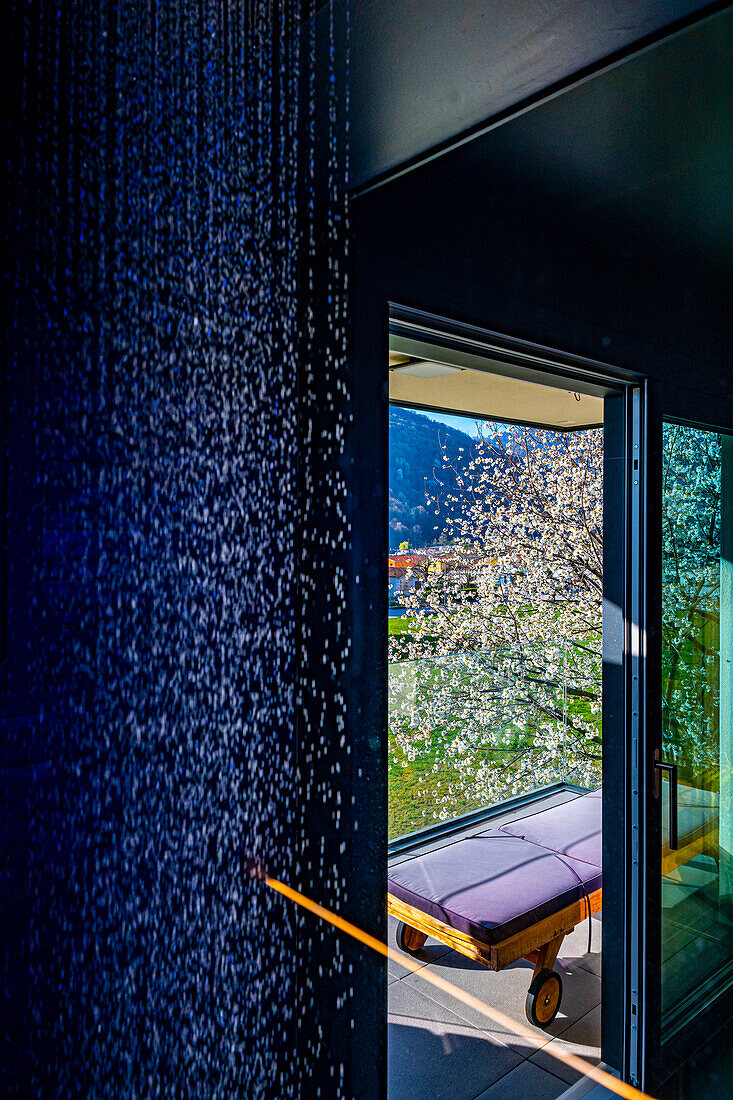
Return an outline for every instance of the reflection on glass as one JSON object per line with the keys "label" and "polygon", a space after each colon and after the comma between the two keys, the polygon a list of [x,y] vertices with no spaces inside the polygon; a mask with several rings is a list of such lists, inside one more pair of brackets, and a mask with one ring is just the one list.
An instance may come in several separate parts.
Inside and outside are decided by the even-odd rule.
{"label": "reflection on glass", "polygon": [[732,440],[717,433],[686,425],[664,424],[663,537],[663,678],[662,689],[663,761],[677,765],[678,793],[676,811],[679,837],[678,851],[669,849],[669,782],[662,780],[663,849],[662,864],[662,1011],[664,1036],[668,1037],[711,1001],[733,980],[733,877],[730,854],[733,849],[733,731],[731,727],[731,536],[733,532]]}

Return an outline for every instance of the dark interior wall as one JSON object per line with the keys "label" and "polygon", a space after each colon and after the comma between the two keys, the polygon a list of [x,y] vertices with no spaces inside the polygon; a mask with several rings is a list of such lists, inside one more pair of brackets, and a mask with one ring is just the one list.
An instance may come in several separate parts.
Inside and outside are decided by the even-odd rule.
{"label": "dark interior wall", "polygon": [[638,370],[649,376],[726,396],[730,391],[725,359],[731,330],[725,290],[733,262],[730,180],[733,164],[730,124],[733,81],[733,13],[728,9],[586,81],[359,199],[359,242],[383,263],[379,275],[386,296],[439,312],[441,295],[460,319]]}
{"label": "dark interior wall", "polygon": [[507,209],[500,177],[475,174],[468,182],[448,155],[440,167],[420,169],[359,199],[355,204],[356,238],[365,261],[363,279],[378,285],[384,302],[394,301],[644,373],[653,379],[702,389],[725,398],[732,392],[726,357],[730,334],[725,265],[706,263],[670,241],[647,237],[638,226],[584,216],[572,207],[529,191],[524,199],[509,182],[515,207]]}
{"label": "dark interior wall", "polygon": [[[654,501],[661,499],[661,419],[664,412],[733,428],[733,372],[730,365],[731,323],[728,296],[730,270],[726,250],[698,248],[680,219],[675,232],[662,231],[659,219],[628,215],[622,204],[599,207],[587,191],[579,202],[571,170],[566,173],[568,188],[540,164],[531,175],[520,170],[526,162],[523,135],[507,123],[500,145],[467,146],[356,198],[353,208],[355,275],[353,291],[355,318],[354,361],[363,397],[355,420],[353,454],[373,479],[375,491],[360,510],[361,524],[371,532],[372,546],[387,547],[386,472],[388,379],[387,367],[387,313],[391,302],[589,358],[637,373],[648,380],[649,426],[648,650],[650,658],[648,727],[645,750],[647,783],[651,785],[651,756],[658,733],[660,589],[658,565],[662,523]],[[621,1019],[610,1006],[605,1019],[604,1049],[610,1063],[621,1065]],[[385,728],[384,669],[374,664],[374,701],[369,722],[377,738]],[[659,835],[646,836],[650,891],[659,883]],[[382,579],[374,579],[368,616],[375,636],[380,628]],[[384,773],[373,797],[385,813]],[[605,124],[597,115],[594,122],[580,117],[579,127]],[[662,129],[658,140],[673,145],[673,134]],[[635,186],[632,172],[616,189]],[[625,107],[610,96],[617,116]],[[624,885],[619,879],[617,900],[622,904]],[[552,139],[552,119],[548,119],[544,133]],[[534,127],[543,133],[541,117]],[[583,129],[575,137],[583,145]]]}

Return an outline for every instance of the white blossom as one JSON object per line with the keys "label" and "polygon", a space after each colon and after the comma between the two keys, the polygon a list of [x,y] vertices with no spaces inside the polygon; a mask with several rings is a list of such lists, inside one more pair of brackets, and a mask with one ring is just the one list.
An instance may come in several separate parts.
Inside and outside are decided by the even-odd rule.
{"label": "white blossom", "polygon": [[518,428],[487,431],[476,443],[468,463],[454,467],[444,481],[452,486],[429,503],[446,514],[449,544],[436,556],[436,567],[423,569],[420,587],[403,599],[412,625],[409,637],[391,637],[390,733],[408,760],[437,748],[432,770],[458,774],[458,781],[445,784],[438,813],[447,817],[469,787],[478,801],[490,802],[562,779],[593,787],[601,779],[602,430],[563,433]]}

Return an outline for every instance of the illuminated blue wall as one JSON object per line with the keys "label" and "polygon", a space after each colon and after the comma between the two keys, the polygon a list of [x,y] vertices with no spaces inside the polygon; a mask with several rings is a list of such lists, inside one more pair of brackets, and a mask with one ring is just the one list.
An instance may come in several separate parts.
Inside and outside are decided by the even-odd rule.
{"label": "illuminated blue wall", "polygon": [[[359,863],[349,789],[353,745],[345,735],[350,689],[337,690],[351,654],[346,577],[350,538],[343,436],[350,420],[343,283],[347,218],[336,197],[342,152],[335,122],[315,146],[313,60],[308,34],[297,37],[308,7],[220,1],[51,3],[17,4],[8,28],[14,96],[7,136],[11,167],[6,223],[12,284],[5,396],[2,805],[7,834],[3,925],[7,1079],[11,1096],[290,1096],[359,1094],[349,1068],[356,964],[344,947],[245,873],[249,856],[326,903],[350,908],[344,869]],[[315,200],[311,181],[331,170],[332,192]]]}

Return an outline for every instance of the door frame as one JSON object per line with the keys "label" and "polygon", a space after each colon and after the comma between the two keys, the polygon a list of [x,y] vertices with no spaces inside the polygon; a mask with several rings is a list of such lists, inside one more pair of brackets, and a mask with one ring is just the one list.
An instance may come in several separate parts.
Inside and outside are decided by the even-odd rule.
{"label": "door frame", "polygon": [[[604,496],[603,715],[604,911],[603,955],[614,964],[602,967],[602,1058],[628,1081],[643,1087],[647,1052],[643,1006],[646,984],[645,863],[644,859],[645,813],[642,777],[646,725],[647,625],[647,382],[643,375],[626,369],[388,301],[388,335],[423,337],[447,347],[486,354],[494,374],[498,362],[506,374],[528,381],[548,384],[548,377],[572,382],[578,391],[604,393]],[[611,547],[615,568],[607,570],[607,547]]]}
{"label": "door frame", "polygon": [[[661,997],[661,865],[662,841],[661,798],[657,795],[655,762],[662,757],[662,645],[661,628],[649,632],[647,648],[647,721],[648,731],[641,760],[640,779],[641,818],[646,833],[641,851],[640,911],[645,931],[646,948],[643,960],[644,978],[641,1007],[644,1029],[640,1050],[642,1073],[640,1084],[647,1089],[663,1089],[663,1095],[676,1095],[675,1089],[685,1076],[685,1066],[689,1059],[709,1043],[713,1035],[733,1021],[733,984],[666,1041],[662,1042]],[[664,422],[672,421],[733,435],[733,399],[726,395],[656,381],[650,391],[647,416],[648,453],[647,474],[649,497],[659,505],[649,511],[646,531],[649,622],[661,625],[662,611],[662,494],[663,464],[662,434]]]}

